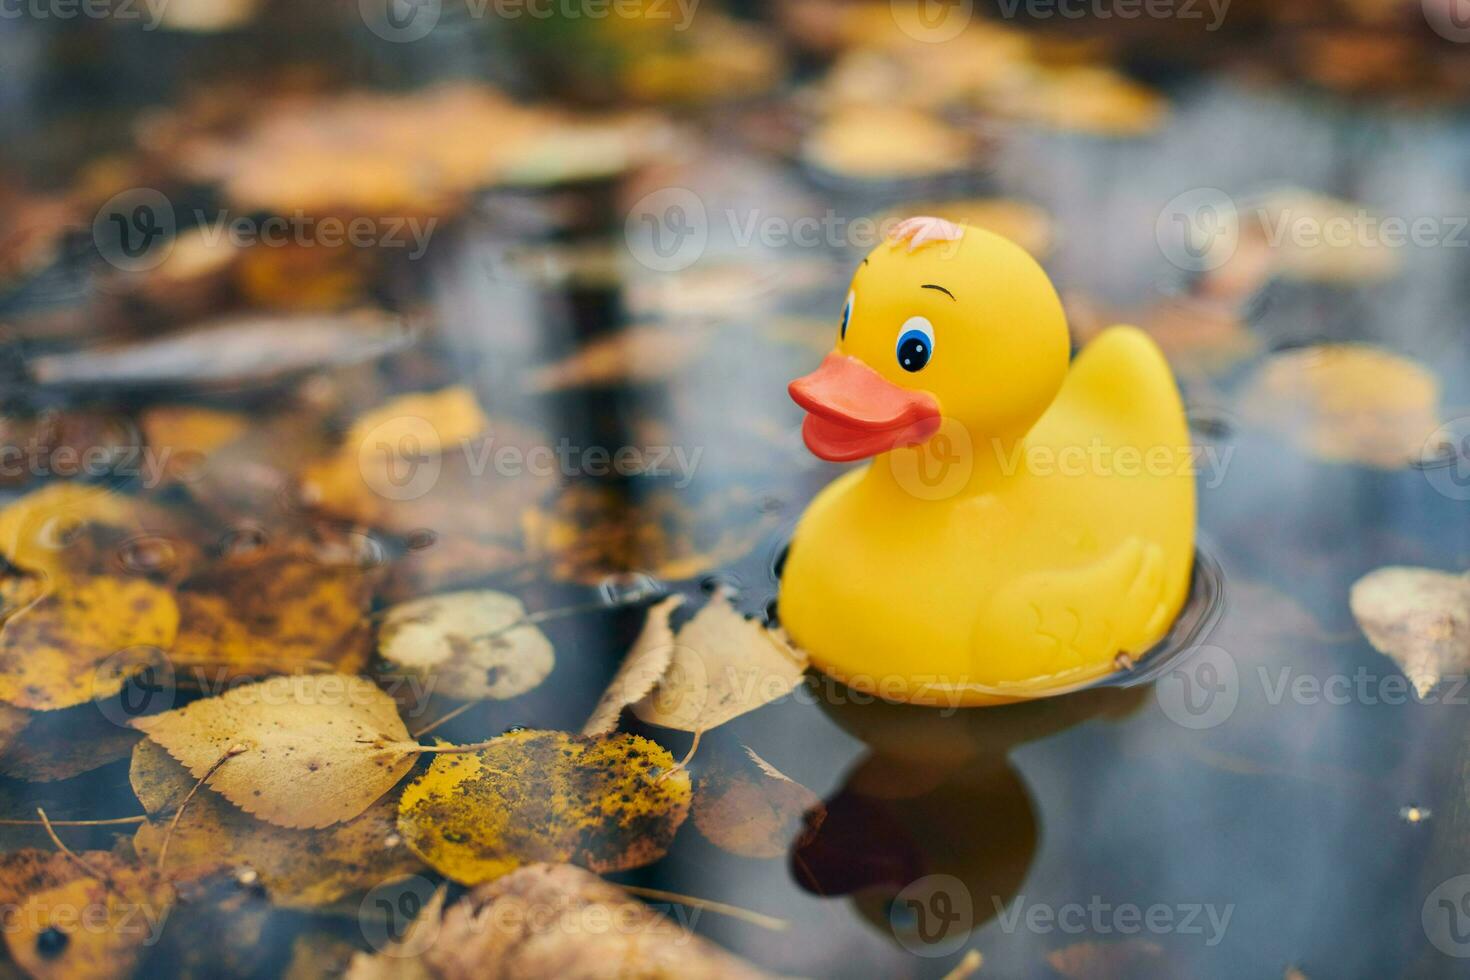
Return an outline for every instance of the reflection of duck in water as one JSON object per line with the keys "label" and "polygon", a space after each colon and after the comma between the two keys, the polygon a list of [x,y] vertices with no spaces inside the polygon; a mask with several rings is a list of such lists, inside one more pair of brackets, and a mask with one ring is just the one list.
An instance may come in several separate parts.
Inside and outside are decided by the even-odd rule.
{"label": "reflection of duck in water", "polygon": [[[844,682],[911,703],[991,704],[1072,690],[1112,672],[1117,653],[1143,654],[1163,636],[1186,600],[1192,567],[1195,504],[1188,431],[1174,377],[1156,345],[1137,329],[1116,326],[1102,333],[1068,366],[1069,338],[1061,303],[1045,273],[1023,250],[995,234],[926,217],[900,224],[898,240],[875,248],[855,274],[835,348],[814,373],[791,383],[791,395],[808,413],[802,435],[814,454],[833,461],[877,460],[832,482],[811,504],[796,530],[782,581],[782,623],[821,669]],[[938,471],[959,473],[953,487],[924,476]]]}
{"label": "reflection of duck in water", "polygon": [[[851,895],[856,908],[871,924],[911,949],[932,946],[940,936],[939,918],[958,915],[972,919],[954,924],[967,930],[992,919],[1019,890],[1036,852],[1040,826],[1027,786],[1007,760],[1012,749],[1092,719],[1122,717],[1134,712],[1148,696],[1148,687],[1097,688],[1058,698],[997,707],[993,711],[951,713],[917,706],[823,701],[823,707],[842,727],[866,743],[871,753],[849,774],[843,788],[827,802],[826,821],[791,853],[792,873],[805,889],[824,896]],[[951,876],[963,886],[963,895],[920,895],[917,900],[896,901],[915,881],[937,875]]]}

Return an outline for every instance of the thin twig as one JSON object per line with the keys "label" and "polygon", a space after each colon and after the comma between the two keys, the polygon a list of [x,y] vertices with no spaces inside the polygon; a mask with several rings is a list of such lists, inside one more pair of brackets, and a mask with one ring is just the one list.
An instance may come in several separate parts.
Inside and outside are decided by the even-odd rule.
{"label": "thin twig", "polygon": [[44,826],[47,822],[53,827],[85,827],[123,825],[147,822],[147,815],[139,815],[127,817],[92,820],[46,820],[0,819],[0,826]]}
{"label": "thin twig", "polygon": [[111,884],[106,875],[88,863],[69,848],[57,835],[51,822],[42,807],[37,807],[37,812],[41,823],[50,839],[60,852],[84,870],[88,875],[102,882],[110,888]]}
{"label": "thin twig", "polygon": [[230,746],[193,786],[176,811],[162,840],[156,866],[162,872],[168,847],[175,830],[186,808],[200,788],[209,779],[231,758],[246,751],[249,747],[239,742]]}
{"label": "thin twig", "polygon": [[725,915],[776,931],[783,931],[789,928],[790,923],[785,920],[736,906],[658,889],[622,884],[618,887],[631,894],[646,898],[672,902],[690,907]]}
{"label": "thin twig", "polygon": [[420,738],[461,715],[472,708],[485,703],[481,701],[469,701],[452,710],[426,726],[411,733],[414,738]]}

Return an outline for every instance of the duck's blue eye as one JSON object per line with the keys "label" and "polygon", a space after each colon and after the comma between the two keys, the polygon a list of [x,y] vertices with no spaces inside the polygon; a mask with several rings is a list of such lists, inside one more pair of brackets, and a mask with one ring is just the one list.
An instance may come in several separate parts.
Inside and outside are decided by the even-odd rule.
{"label": "duck's blue eye", "polygon": [[854,306],[855,294],[850,292],[843,310],[842,315],[840,329],[840,339],[844,339],[850,322]]}
{"label": "duck's blue eye", "polygon": [[896,348],[896,356],[899,364],[905,371],[916,372],[924,368],[933,356],[934,336],[932,325],[925,317],[911,317],[901,328]]}

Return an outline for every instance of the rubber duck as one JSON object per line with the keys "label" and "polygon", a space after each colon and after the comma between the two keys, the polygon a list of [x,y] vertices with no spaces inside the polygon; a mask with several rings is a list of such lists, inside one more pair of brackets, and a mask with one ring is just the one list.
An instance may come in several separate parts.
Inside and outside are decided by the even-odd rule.
{"label": "rubber duck", "polygon": [[1011,702],[1078,690],[1139,659],[1165,636],[1188,596],[1193,565],[1196,511],[1193,452],[1180,395],[1167,362],[1150,337],[1132,326],[1108,327],[1072,360],[1065,314],[1055,289],[1037,262],[1016,244],[982,229],[922,216],[905,220],[860,265],[852,278],[833,349],[814,372],[790,383],[789,394],[806,413],[802,430],[806,448],[825,461],[872,461],[838,478],[817,495],[796,526],[783,572],[779,605],[782,625],[820,669],[848,686],[890,701],[961,707]]}

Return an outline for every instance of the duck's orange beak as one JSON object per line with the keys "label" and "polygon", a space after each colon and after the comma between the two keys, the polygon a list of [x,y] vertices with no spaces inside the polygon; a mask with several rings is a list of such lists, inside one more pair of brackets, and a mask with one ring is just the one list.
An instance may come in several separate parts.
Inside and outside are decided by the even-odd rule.
{"label": "duck's orange beak", "polygon": [[827,461],[844,462],[868,458],[899,446],[923,443],[939,429],[941,418],[939,403],[929,394],[897,386],[857,359],[834,352],[829,353],[815,372],[792,381],[787,388],[794,401],[809,413],[803,424],[803,439],[812,453]]}

